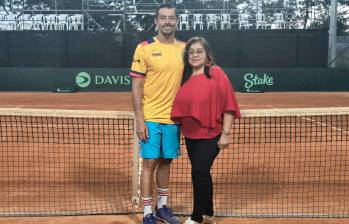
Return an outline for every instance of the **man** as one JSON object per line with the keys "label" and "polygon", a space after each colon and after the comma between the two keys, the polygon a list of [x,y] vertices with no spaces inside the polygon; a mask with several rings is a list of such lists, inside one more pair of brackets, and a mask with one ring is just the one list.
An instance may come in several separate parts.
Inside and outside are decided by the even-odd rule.
{"label": "man", "polygon": [[[178,157],[180,153],[179,136],[179,127],[170,118],[171,109],[175,95],[180,86],[183,70],[183,63],[182,56],[185,44],[175,39],[175,33],[177,25],[177,12],[174,6],[170,4],[163,4],[157,9],[155,17],[155,22],[158,31],[158,35],[139,44],[135,51],[130,74],[132,77],[132,89],[133,105],[135,113],[137,135],[140,141],[140,155],[143,159],[141,179],[141,186],[144,208],[144,213],[143,224],[156,224],[156,218],[170,224],[179,224],[178,219],[173,215],[171,210],[167,205],[167,199],[170,176],[170,166],[172,159]],[[151,205],[152,203],[152,189],[154,172],[156,173],[157,195],[157,207],[154,215]]]}

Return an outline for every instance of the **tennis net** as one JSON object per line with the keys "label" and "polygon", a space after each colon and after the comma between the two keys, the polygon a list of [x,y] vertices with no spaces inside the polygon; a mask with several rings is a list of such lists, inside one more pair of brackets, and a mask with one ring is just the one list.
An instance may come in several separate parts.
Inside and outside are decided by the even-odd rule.
{"label": "tennis net", "polygon": [[[72,215],[93,214],[118,214],[139,211],[140,207],[137,201],[139,197],[139,178],[141,161],[138,156],[138,145],[134,133],[134,116],[129,112],[12,109],[0,109],[0,188],[0,216]],[[215,211],[217,215],[237,217],[349,217],[349,108],[298,108],[294,109],[272,109],[242,110],[243,118],[234,121],[231,131],[231,143],[228,149],[221,151],[215,162],[213,169]],[[182,156],[174,161],[172,166],[170,194],[169,202],[177,214],[190,214],[192,206],[192,194],[190,168],[185,148],[182,140]]]}

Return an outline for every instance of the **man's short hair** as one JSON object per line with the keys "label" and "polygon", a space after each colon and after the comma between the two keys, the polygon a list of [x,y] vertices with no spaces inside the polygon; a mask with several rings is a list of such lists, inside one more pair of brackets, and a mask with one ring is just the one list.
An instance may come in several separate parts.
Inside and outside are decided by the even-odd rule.
{"label": "man's short hair", "polygon": [[177,19],[179,16],[177,12],[177,10],[175,6],[175,5],[168,3],[163,3],[165,4],[161,4],[156,10],[155,17],[157,19],[159,15],[159,10],[163,8],[174,9],[175,9],[175,12]]}

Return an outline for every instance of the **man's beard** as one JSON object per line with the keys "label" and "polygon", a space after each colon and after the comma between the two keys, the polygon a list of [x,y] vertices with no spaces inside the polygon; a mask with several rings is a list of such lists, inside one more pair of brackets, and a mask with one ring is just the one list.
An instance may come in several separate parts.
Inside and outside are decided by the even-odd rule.
{"label": "man's beard", "polygon": [[174,27],[169,26],[167,26],[171,28],[171,30],[172,31],[168,32],[160,31],[162,35],[167,37],[172,36],[175,32],[176,31],[172,29]]}
{"label": "man's beard", "polygon": [[170,32],[161,32],[162,35],[166,37],[169,37],[173,35],[174,33],[174,31]]}

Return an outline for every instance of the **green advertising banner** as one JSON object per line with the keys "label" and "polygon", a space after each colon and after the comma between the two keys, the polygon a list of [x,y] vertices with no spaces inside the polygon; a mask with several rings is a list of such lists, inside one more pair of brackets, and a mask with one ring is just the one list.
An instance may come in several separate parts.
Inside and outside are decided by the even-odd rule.
{"label": "green advertising banner", "polygon": [[234,86],[237,91],[244,92],[261,92],[284,91],[349,91],[349,69],[345,68],[340,69],[326,68],[240,68],[236,69],[232,68],[224,68]]}
{"label": "green advertising banner", "polygon": [[118,91],[122,92],[131,90],[131,78],[128,74],[130,70],[128,68],[122,69],[103,69],[68,69],[65,76],[58,76],[54,77],[55,79],[54,85],[57,92],[63,91],[70,88],[76,89],[78,91]]}
{"label": "green advertising banner", "polygon": [[44,91],[65,92],[86,91],[84,92],[95,91],[109,91],[116,92],[131,91],[131,77],[128,76],[129,68],[121,69],[87,68],[89,69],[81,68],[0,68],[0,77],[2,81],[0,83],[0,91]]}
{"label": "green advertising banner", "polygon": [[[0,68],[0,91],[44,91],[67,92],[84,91],[82,92],[101,91],[122,92],[127,91],[131,91],[131,78],[128,74],[130,68]],[[236,90],[242,92],[261,92],[284,91],[349,91],[349,69],[310,68],[225,68],[224,69]]]}

